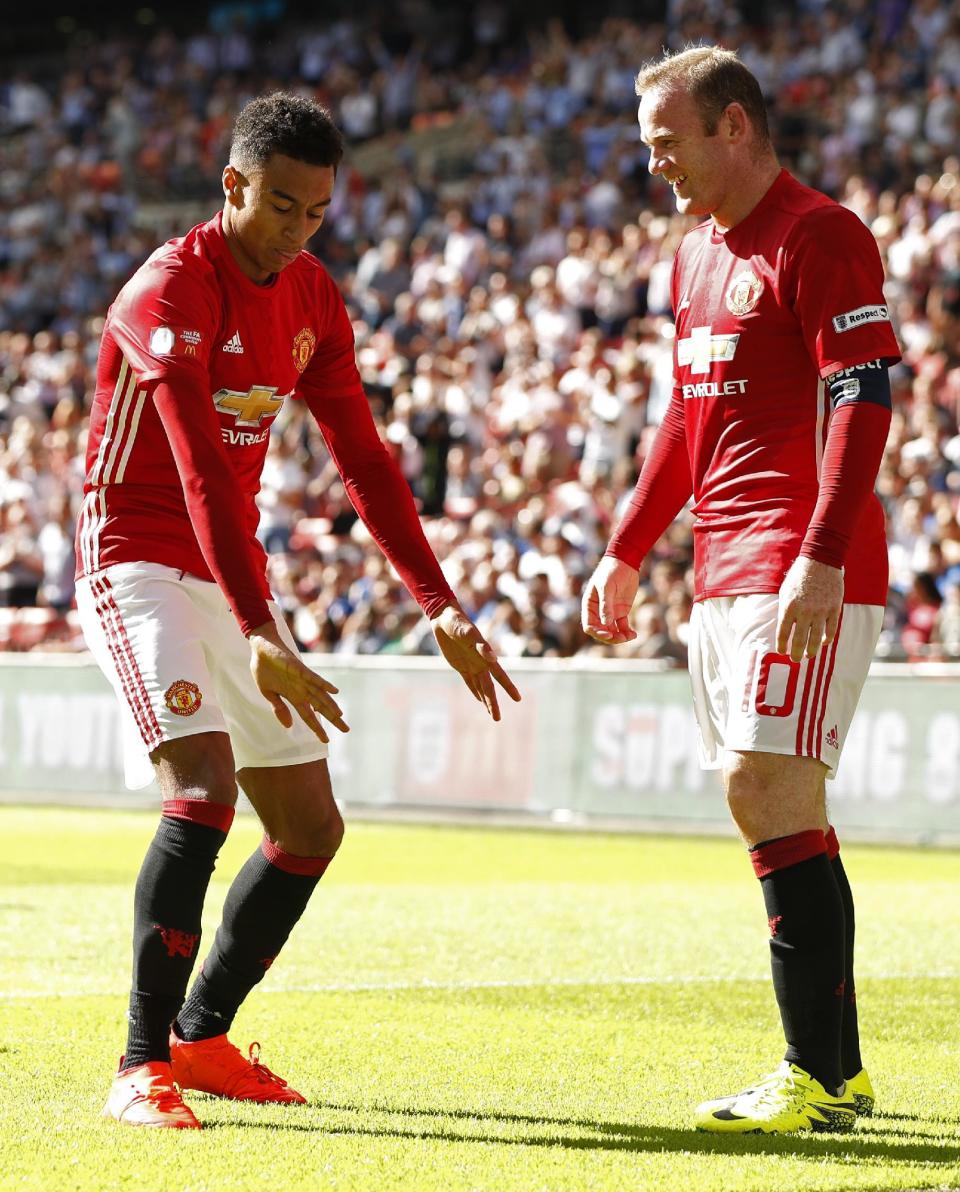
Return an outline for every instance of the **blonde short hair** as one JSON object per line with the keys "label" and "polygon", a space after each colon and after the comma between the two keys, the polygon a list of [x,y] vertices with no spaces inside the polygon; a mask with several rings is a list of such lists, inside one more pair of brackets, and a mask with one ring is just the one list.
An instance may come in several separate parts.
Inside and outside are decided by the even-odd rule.
{"label": "blonde short hair", "polygon": [[700,112],[706,134],[711,135],[715,132],[721,115],[730,103],[739,103],[747,114],[758,140],[768,146],[770,141],[766,104],[758,82],[733,51],[714,46],[697,46],[673,54],[667,53],[660,59],[646,64],[636,76],[635,89],[638,97],[652,90],[687,90]]}

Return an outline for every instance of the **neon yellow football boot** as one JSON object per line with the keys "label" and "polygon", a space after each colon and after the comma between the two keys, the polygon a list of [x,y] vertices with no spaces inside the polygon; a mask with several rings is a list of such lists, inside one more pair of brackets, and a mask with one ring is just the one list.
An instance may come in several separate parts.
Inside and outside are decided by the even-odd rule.
{"label": "neon yellow football boot", "polygon": [[[852,1098],[858,1117],[869,1117],[873,1115],[875,1104],[875,1093],[868,1074],[864,1067],[856,1075],[847,1080],[844,1099]],[[739,1098],[754,1089],[748,1089],[736,1095],[729,1095],[703,1103],[698,1108],[698,1113],[705,1113],[724,1108],[728,1108]],[[765,1078],[758,1084],[777,1077],[778,1071]]]}
{"label": "neon yellow football boot", "polygon": [[776,1071],[736,1097],[724,1099],[722,1103],[711,1101],[701,1104],[696,1111],[695,1122],[697,1129],[708,1132],[750,1134],[792,1133],[809,1130],[814,1131],[846,1132],[852,1130],[858,1114],[851,1091],[847,1087],[841,1097],[831,1094],[811,1075],[796,1065],[783,1061]]}

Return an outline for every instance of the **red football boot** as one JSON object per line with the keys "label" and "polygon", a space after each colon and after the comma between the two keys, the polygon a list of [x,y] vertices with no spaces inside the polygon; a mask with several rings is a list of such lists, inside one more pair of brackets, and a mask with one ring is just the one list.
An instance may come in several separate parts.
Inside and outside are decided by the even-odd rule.
{"label": "red football boot", "polygon": [[260,1043],[250,1043],[247,1059],[225,1034],[196,1042],[185,1042],[171,1032],[170,1042],[172,1077],[183,1090],[192,1089],[231,1099],[267,1103],[305,1104],[306,1099],[259,1061]]}
{"label": "red football boot", "polygon": [[174,1128],[201,1128],[201,1124],[190,1109],[183,1101],[179,1091],[175,1088],[170,1064],[165,1062],[150,1062],[118,1073],[115,1077],[102,1115],[127,1125]]}

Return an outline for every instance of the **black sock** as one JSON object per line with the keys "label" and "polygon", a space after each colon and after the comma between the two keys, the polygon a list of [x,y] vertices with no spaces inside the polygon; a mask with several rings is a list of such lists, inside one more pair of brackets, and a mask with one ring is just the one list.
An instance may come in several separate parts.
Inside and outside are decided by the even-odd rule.
{"label": "black sock", "polygon": [[241,1003],[271,965],[306,908],[309,899],[331,858],[297,857],[282,851],[265,838],[255,853],[248,859],[230,888],[213,945],[175,1022],[176,1033],[190,1043],[227,1033]]}
{"label": "black sock", "polygon": [[773,981],[787,1044],[785,1059],[808,1071],[830,1092],[835,1092],[843,1082],[840,1060],[840,1041],[844,986],[844,928],[843,905],[828,857],[823,832],[812,830],[758,844],[750,852],[762,888],[771,932],[770,945]]}
{"label": "black sock", "polygon": [[848,1080],[857,1075],[863,1066],[860,1050],[854,969],[855,913],[852,891],[840,855],[839,843],[834,829],[830,827],[826,835],[827,852],[843,904],[845,929],[845,979],[841,1039],[841,1061],[844,1080]]}
{"label": "black sock", "polygon": [[134,904],[134,951],[133,980],[128,1013],[128,1038],[122,1069],[126,1070],[150,1061],[169,1061],[169,1029],[182,1003],[197,952],[203,902],[219,850],[225,839],[234,815],[234,808],[201,800],[164,800],[162,818],[144,859],[136,885]]}

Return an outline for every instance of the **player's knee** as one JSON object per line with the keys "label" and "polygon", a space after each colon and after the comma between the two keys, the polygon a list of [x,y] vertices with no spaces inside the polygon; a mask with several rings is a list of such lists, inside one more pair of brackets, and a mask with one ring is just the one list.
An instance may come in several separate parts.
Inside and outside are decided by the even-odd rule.
{"label": "player's knee", "polygon": [[748,789],[741,787],[727,788],[726,799],[731,816],[738,828],[747,836],[752,836],[755,823],[757,817],[756,812],[757,804],[756,800]]}
{"label": "player's knee", "polygon": [[314,855],[325,856],[333,856],[339,849],[345,833],[345,824],[336,804],[331,804],[323,832],[324,851]]}
{"label": "player's knee", "polygon": [[768,785],[763,775],[747,761],[737,754],[724,766],[724,782],[727,804],[735,823],[745,835],[750,836],[763,819],[763,810],[769,797]]}
{"label": "player's knee", "polygon": [[333,857],[339,849],[345,830],[344,822],[335,803],[331,802],[317,809],[308,823],[301,822],[284,834],[282,846],[295,855],[310,857]]}
{"label": "player's knee", "polygon": [[215,748],[205,749],[197,737],[163,743],[150,755],[165,799],[200,799],[234,807],[239,796],[232,754]]}

